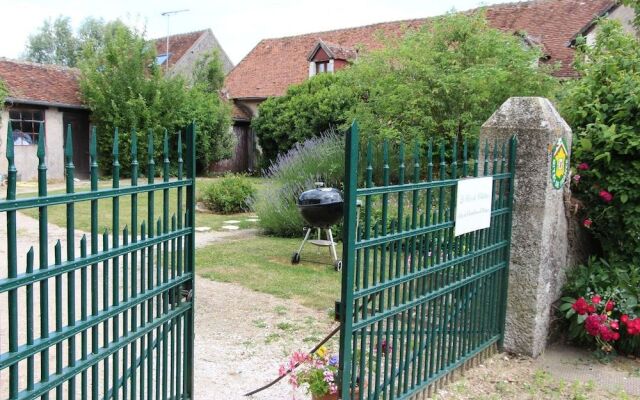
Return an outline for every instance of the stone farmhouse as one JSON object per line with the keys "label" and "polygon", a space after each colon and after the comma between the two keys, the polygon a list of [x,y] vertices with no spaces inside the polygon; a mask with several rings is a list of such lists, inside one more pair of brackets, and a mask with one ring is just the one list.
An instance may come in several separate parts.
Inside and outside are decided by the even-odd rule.
{"label": "stone farmhouse", "polygon": [[[417,29],[428,22],[427,18],[389,22],[364,26],[271,39],[261,40],[228,75],[225,82],[224,94],[233,104],[234,131],[239,139],[235,157],[234,170],[253,169],[256,147],[256,137],[250,126],[251,120],[258,114],[258,105],[267,98],[283,95],[290,85],[300,83],[317,73],[331,73],[347,66],[356,60],[360,51],[374,50],[383,46],[378,39],[379,32],[386,36],[400,36],[408,29]],[[494,5],[484,8],[490,25],[506,32],[521,36],[524,44],[541,47],[544,57],[538,62],[558,64],[555,76],[564,79],[573,78],[577,75],[572,66],[575,39],[581,35],[586,36],[588,42],[592,42],[597,31],[596,20],[603,16],[620,20],[628,30],[632,30],[633,10],[610,0],[534,0],[532,1]]]}

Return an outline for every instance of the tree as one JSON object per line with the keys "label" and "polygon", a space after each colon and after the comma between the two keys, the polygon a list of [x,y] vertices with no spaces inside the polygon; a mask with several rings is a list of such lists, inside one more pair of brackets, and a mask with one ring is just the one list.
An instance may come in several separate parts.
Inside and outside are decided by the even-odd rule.
{"label": "tree", "polygon": [[526,46],[520,36],[508,34],[489,27],[483,13],[471,15],[453,14],[434,19],[417,31],[407,31],[401,40],[385,39],[386,45],[382,50],[365,54],[353,67],[346,71],[346,84],[359,90],[360,101],[350,110],[348,119],[357,119],[364,135],[422,141],[432,138],[441,139],[475,139],[479,133],[480,127],[505,100],[513,96],[546,96],[552,92],[556,83],[548,68],[538,63],[541,53],[539,49]]}
{"label": "tree", "polygon": [[29,36],[25,57],[27,60],[39,63],[64,65],[65,66],[75,66],[77,63],[80,44],[73,34],[69,17],[58,16],[52,24],[51,20],[46,20],[40,28],[37,33]]}
{"label": "tree", "polygon": [[74,34],[69,17],[58,16],[55,21],[46,20],[36,33],[29,36],[24,56],[27,60],[38,63],[62,65],[72,67],[77,66],[85,46],[96,47],[101,46],[104,39],[104,34],[105,24],[104,20],[91,17],[86,18],[80,26],[76,34]]}
{"label": "tree", "polygon": [[538,63],[541,53],[539,49],[526,46],[520,36],[508,34],[489,27],[482,13],[472,15],[454,14],[434,19],[420,30],[408,30],[402,38],[381,38],[385,45],[383,49],[362,54],[348,69],[332,74],[321,74],[299,85],[290,87],[284,97],[265,100],[259,107],[259,116],[253,123],[266,158],[271,161],[276,155],[289,149],[295,143],[319,134],[332,125],[343,129],[354,119],[358,121],[363,136],[368,137],[425,141],[429,138],[444,139],[477,138],[481,124],[510,96],[546,96],[553,92],[557,82],[549,73],[551,69]]}
{"label": "tree", "polygon": [[193,73],[192,80],[194,85],[203,85],[203,89],[212,93],[221,89],[223,85],[225,76],[222,63],[219,57],[219,52],[215,49],[203,54],[196,60]]}
{"label": "tree", "polygon": [[594,45],[588,47],[583,40],[578,47],[575,65],[582,79],[569,82],[565,86],[560,104],[561,113],[574,130],[574,138],[572,160],[578,168],[572,191],[584,206],[582,213],[583,221],[600,241],[606,257],[612,261],[621,260],[637,267],[640,263],[640,174],[640,118],[640,44],[636,38],[625,33],[617,21],[601,20]]}
{"label": "tree", "polygon": [[300,143],[333,127],[341,127],[347,122],[348,111],[354,107],[357,100],[354,91],[344,83],[344,76],[340,74],[319,74],[299,85],[290,86],[285,95],[281,97],[268,99],[260,105],[258,117],[253,120],[252,125],[256,131],[263,154],[263,162],[265,167],[281,153],[285,152],[292,148],[296,143]]}
{"label": "tree", "polygon": [[[103,43],[98,46],[85,46],[80,66],[81,70],[80,88],[86,103],[92,109],[92,117],[98,128],[98,146],[101,156],[101,169],[109,173],[114,128],[120,128],[121,156],[120,162],[126,171],[130,162],[129,155],[130,132],[133,128],[138,132],[139,142],[146,143],[147,132],[153,132],[156,142],[154,156],[159,157],[162,148],[161,143],[164,129],[168,130],[175,145],[175,132],[195,120],[198,126],[198,145],[196,150],[199,166],[203,168],[229,154],[231,145],[229,126],[229,109],[222,104],[217,92],[207,92],[198,85],[190,88],[182,77],[165,77],[155,62],[155,47],[149,46],[142,33],[128,27],[118,20],[105,25]],[[141,160],[146,159],[146,146],[139,146]],[[176,152],[176,146],[171,146],[172,152]]]}

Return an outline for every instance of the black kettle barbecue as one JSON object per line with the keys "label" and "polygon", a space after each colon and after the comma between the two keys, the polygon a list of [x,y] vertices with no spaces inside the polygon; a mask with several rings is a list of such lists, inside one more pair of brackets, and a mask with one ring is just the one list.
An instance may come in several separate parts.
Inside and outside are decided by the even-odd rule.
{"label": "black kettle barbecue", "polygon": [[[308,241],[317,246],[326,246],[330,247],[334,267],[336,271],[340,271],[342,267],[342,260],[337,259],[336,244],[330,227],[342,219],[344,202],[341,192],[334,188],[323,188],[324,184],[320,182],[316,182],[316,188],[304,192],[299,196],[297,204],[302,217],[307,224],[305,237],[298,251],[293,253],[291,261],[293,265],[300,262],[300,255],[306,242]],[[317,233],[317,239],[309,240],[313,228]],[[321,239],[322,230],[326,231],[326,240]]]}

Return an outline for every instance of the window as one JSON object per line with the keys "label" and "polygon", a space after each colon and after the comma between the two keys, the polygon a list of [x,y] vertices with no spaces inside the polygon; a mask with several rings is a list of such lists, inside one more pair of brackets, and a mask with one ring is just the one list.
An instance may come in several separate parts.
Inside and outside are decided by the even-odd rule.
{"label": "window", "polygon": [[161,65],[165,63],[168,59],[170,54],[161,54],[156,57],[156,61],[155,61],[157,65]]}
{"label": "window", "polygon": [[13,136],[14,145],[36,145],[38,141],[38,133],[40,128],[40,124],[44,123],[44,110],[10,110],[9,115]]}
{"label": "window", "polygon": [[329,61],[318,61],[320,62],[316,62],[316,74],[327,72],[328,72]]}

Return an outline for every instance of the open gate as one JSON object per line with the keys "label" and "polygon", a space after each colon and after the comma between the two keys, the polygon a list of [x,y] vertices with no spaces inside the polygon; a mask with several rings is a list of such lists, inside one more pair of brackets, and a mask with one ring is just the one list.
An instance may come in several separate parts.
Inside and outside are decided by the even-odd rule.
{"label": "open gate", "polygon": [[[432,143],[411,146],[406,153],[404,144],[370,143],[360,146],[358,126],[354,123],[346,137],[345,214],[341,313],[340,366],[340,389],[343,399],[401,399],[423,394],[426,389],[484,350],[500,342],[503,338],[508,274],[516,148],[515,137],[510,142],[469,146],[465,143],[459,148],[455,140],[449,149],[443,143],[436,147]],[[463,179],[482,176],[493,178],[487,181],[491,199],[491,210],[486,212],[491,227],[455,236],[457,184]]]}
{"label": "open gate", "polygon": [[[130,132],[131,185],[120,187],[120,154],[117,130],[113,139],[111,187],[99,185],[95,128],[90,139],[90,188],[75,188],[71,126],[67,131],[65,154],[66,188],[59,193],[47,193],[47,171],[44,126],[40,126],[37,156],[39,161],[37,195],[28,197],[16,196],[17,175],[12,131],[10,123],[5,147],[8,164],[6,200],[0,200],[0,217],[6,220],[6,260],[0,269],[0,399],[19,399],[49,398],[88,399],[190,399],[193,392],[193,325],[195,181],[195,125],[186,128],[186,166],[182,158],[182,134],[171,138],[172,146],[177,146],[177,160],[169,160],[169,140],[166,130],[163,139],[161,181],[155,182],[154,135],[151,131],[146,134],[147,142],[146,184],[139,181],[137,133]],[[24,243],[17,211],[38,209],[39,227],[35,243]],[[48,212],[55,208],[67,215],[61,238],[48,227]],[[90,232],[80,235],[74,228],[81,222],[87,223],[90,218]],[[146,204],[146,216],[137,211]],[[178,177],[169,177],[172,167]]]}

